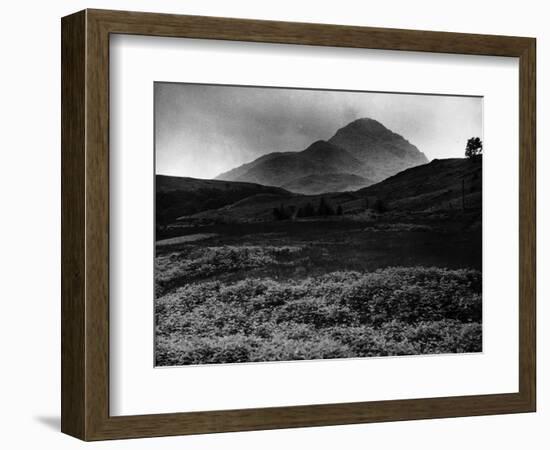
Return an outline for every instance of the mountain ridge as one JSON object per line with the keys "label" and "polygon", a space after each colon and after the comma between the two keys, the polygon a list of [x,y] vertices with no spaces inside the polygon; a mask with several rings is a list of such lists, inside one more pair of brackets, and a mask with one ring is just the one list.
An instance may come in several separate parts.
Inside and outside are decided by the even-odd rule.
{"label": "mountain ridge", "polygon": [[359,175],[364,172],[363,163],[354,157],[344,149],[326,141],[319,140],[313,143],[301,152],[285,152],[265,155],[259,158],[261,161],[254,161],[248,164],[246,170],[241,166],[233,170],[233,174],[240,173],[236,177],[230,176],[227,172],[215,178],[219,180],[251,182],[271,186],[281,186],[293,180],[310,175],[319,175],[327,173],[343,173]]}
{"label": "mountain ridge", "polygon": [[[343,177],[354,176],[365,178],[368,184],[380,181],[400,171],[413,166],[427,163],[428,159],[420,150],[404,138],[385,127],[382,123],[370,118],[362,118],[353,121],[342,127],[327,141],[320,140],[313,143],[304,150],[296,152],[277,152],[269,153],[249,162],[218,175],[216,179],[220,180],[250,182],[273,186],[282,186],[300,183],[296,180],[302,180],[301,192],[319,191],[318,176],[332,174],[339,174]],[[339,188],[328,182],[324,192],[331,192]],[[314,184],[310,187],[302,184],[308,176]]]}

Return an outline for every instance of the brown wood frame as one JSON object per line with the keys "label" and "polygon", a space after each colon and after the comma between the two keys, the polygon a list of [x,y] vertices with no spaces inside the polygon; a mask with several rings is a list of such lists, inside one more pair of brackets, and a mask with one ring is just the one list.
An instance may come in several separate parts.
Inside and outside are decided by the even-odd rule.
{"label": "brown wood frame", "polygon": [[[86,10],[62,18],[62,370],[62,431],[84,440],[95,440],[316,426],[526,412],[536,411],[535,219],[536,118],[535,111],[536,39],[530,38],[343,26],[98,10]],[[517,393],[281,407],[235,410],[130,416],[109,416],[109,407],[109,68],[109,35],[113,33],[343,47],[518,57],[520,77],[520,148],[519,307],[519,389]]]}

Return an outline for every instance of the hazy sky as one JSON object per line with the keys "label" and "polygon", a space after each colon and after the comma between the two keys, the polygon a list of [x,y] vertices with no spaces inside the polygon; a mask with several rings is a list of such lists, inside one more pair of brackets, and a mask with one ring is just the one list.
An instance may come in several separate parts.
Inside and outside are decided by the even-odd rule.
{"label": "hazy sky", "polygon": [[250,161],[264,154],[276,151],[301,151],[317,140],[328,140],[339,129],[355,119],[367,117],[377,120],[412,143],[430,159],[438,158],[463,157],[467,139],[473,136],[482,137],[482,98],[468,97],[309,90],[172,83],[155,83],[155,127],[156,173],[201,178],[212,178],[223,172]]}

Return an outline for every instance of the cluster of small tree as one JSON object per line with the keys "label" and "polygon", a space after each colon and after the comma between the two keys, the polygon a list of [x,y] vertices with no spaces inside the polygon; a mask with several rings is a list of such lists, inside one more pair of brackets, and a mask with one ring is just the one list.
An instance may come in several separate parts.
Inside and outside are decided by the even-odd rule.
{"label": "cluster of small tree", "polygon": [[286,207],[282,204],[277,208],[276,206],[273,210],[273,215],[276,221],[277,220],[284,220],[289,219],[294,216],[293,215],[295,210],[295,206]]}
{"label": "cluster of small tree", "polygon": [[376,199],[372,206],[372,209],[379,213],[383,213],[387,211],[387,208],[383,201],[379,199]]}
{"label": "cluster of small tree", "polygon": [[316,215],[316,211],[313,205],[309,202],[307,204],[299,208],[297,213],[297,217],[311,217]]}
{"label": "cluster of small tree", "polygon": [[337,215],[343,215],[343,209],[341,205],[338,205],[336,209],[335,209],[322,197],[317,208],[315,208],[310,201],[303,206],[299,207],[298,209],[293,205],[286,207],[282,203],[280,206],[273,209],[273,215],[276,220],[286,220],[295,217],[304,218],[306,217],[323,216],[323,217]]}
{"label": "cluster of small tree", "polygon": [[331,205],[324,199],[326,198],[321,198],[320,201],[318,209],[318,215],[321,216],[331,216],[335,214],[335,212]]}

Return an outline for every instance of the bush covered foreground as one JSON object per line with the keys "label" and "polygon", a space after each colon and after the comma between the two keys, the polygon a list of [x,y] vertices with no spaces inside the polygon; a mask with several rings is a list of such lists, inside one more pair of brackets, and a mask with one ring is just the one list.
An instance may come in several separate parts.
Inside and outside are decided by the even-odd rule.
{"label": "bush covered foreground", "polygon": [[[204,281],[186,284],[156,299],[156,365],[175,365],[272,361],[447,353],[480,352],[482,345],[482,331],[481,272],[474,270],[455,270],[419,267],[400,267],[365,273],[346,271],[298,280],[277,281],[269,278],[248,279],[231,283]],[[178,272],[184,269],[195,275],[204,262],[190,268],[183,260]],[[257,264],[263,264],[268,255],[252,252]],[[205,256],[209,264],[216,259]],[[231,252],[228,258],[237,258]],[[291,253],[297,249],[285,249]]]}

